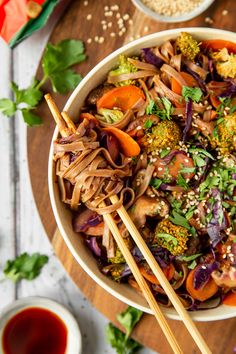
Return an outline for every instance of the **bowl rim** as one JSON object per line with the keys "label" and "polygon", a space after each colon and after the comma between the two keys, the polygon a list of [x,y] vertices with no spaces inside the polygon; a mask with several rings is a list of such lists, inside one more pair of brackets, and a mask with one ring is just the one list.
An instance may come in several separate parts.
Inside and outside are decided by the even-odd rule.
{"label": "bowl rim", "polygon": [[[100,286],[116,298],[126,304],[137,308],[146,313],[153,314],[151,310],[147,307],[143,306],[128,298],[124,295],[112,288],[96,275],[82,259],[73,246],[64,228],[63,223],[59,216],[56,204],[56,201],[54,193],[53,156],[53,141],[58,137],[58,128],[56,127],[53,134],[50,147],[48,165],[48,178],[49,194],[52,208],[55,219],[61,234],[68,248],[76,260],[89,276]],[[72,93],[68,99],[63,109],[67,112],[72,105],[82,87],[86,86],[87,82],[92,78],[94,74],[107,64],[125,51],[142,44],[150,40],[161,39],[164,35],[174,36],[182,31],[186,31],[200,36],[205,33],[222,35],[226,34],[234,36],[236,42],[236,35],[234,32],[211,28],[199,27],[187,27],[181,28],[171,29],[154,33],[140,38],[125,45],[117,49],[111,53],[102,60],[85,76]],[[236,307],[231,307],[233,311],[224,315],[218,314],[205,315],[206,311],[196,311],[188,312],[194,321],[205,321],[203,322],[221,320],[236,317]],[[179,316],[176,312],[170,313],[166,313],[165,308],[163,308],[166,316],[171,319],[176,320],[181,320]],[[219,306],[229,308],[229,306],[221,305]]]}
{"label": "bowl rim", "polygon": [[4,329],[7,324],[14,316],[23,311],[32,308],[39,308],[47,310],[58,316],[60,320],[64,323],[67,329],[68,337],[67,341],[66,354],[68,354],[72,352],[78,354],[82,354],[82,337],[79,325],[74,316],[65,306],[58,302],[52,299],[46,297],[38,296],[31,296],[25,297],[16,300],[2,308],[0,312],[0,352],[2,348],[2,337]]}
{"label": "bowl rim", "polygon": [[159,14],[150,8],[141,1],[143,0],[132,0],[133,3],[137,8],[148,16],[152,18],[157,21],[172,23],[177,23],[179,22],[188,21],[196,17],[201,14],[205,11],[212,5],[215,0],[203,0],[203,2],[192,10],[192,11],[185,13],[179,16],[173,17],[175,16],[167,16]]}

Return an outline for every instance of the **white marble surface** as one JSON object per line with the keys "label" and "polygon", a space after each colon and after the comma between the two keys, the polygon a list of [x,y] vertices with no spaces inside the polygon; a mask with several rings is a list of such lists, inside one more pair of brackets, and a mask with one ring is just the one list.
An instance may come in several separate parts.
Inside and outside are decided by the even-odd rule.
{"label": "white marble surface", "polygon": [[[0,234],[0,270],[1,272],[7,259],[12,258],[24,252],[41,252],[50,256],[49,264],[45,266],[40,276],[32,282],[22,281],[16,285],[7,280],[0,283],[0,309],[18,298],[37,295],[51,298],[60,302],[70,309],[79,322],[83,337],[83,354],[94,354],[115,353],[105,341],[104,332],[107,321],[98,311],[91,306],[67,275],[64,269],[55,256],[47,238],[39,217],[32,194],[28,170],[26,143],[26,127],[21,117],[7,118],[0,115]],[[10,81],[14,80],[22,88],[27,86],[35,72],[43,49],[55,22],[55,15],[45,28],[22,43],[12,51],[7,46],[0,38],[0,97],[12,97],[9,89]],[[139,352],[145,354],[154,353],[147,348]]]}

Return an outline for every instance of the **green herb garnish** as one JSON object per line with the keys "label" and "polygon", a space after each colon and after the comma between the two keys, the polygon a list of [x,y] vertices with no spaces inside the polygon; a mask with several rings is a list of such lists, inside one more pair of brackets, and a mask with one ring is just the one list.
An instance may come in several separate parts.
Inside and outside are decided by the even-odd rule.
{"label": "green herb garnish", "polygon": [[112,324],[110,322],[106,328],[106,336],[107,340],[111,345],[116,350],[117,354],[133,354],[143,347],[137,342],[129,337],[131,334],[136,324],[138,323],[142,316],[143,312],[130,306],[125,310],[125,311],[118,315],[117,314],[117,319],[126,330],[126,334],[125,334]]}
{"label": "green herb garnish", "polygon": [[181,173],[178,173],[177,179],[176,183],[177,181],[177,185],[183,187],[186,191],[189,187],[185,179],[182,175]]}
{"label": "green herb garnish", "polygon": [[150,185],[156,189],[158,189],[162,183],[163,181],[160,179],[156,178],[152,178],[150,182]]}
{"label": "green herb garnish", "polygon": [[200,100],[203,94],[202,90],[198,87],[193,87],[183,86],[182,91],[182,95],[187,103],[189,100],[190,99],[194,102],[198,103]]}
{"label": "green herb garnish", "polygon": [[144,124],[144,128],[146,129],[150,129],[152,127],[153,123],[154,122],[150,119],[147,119]]}
{"label": "green herb garnish", "polygon": [[163,108],[160,108],[156,103],[156,102],[149,98],[149,103],[147,107],[146,108],[146,114],[150,115],[153,114],[157,116],[162,120],[171,120],[171,116],[173,112],[173,107],[171,103],[167,98],[163,97],[164,98],[160,98],[159,101],[163,106]]}
{"label": "green herb garnish", "polygon": [[11,88],[15,98],[12,100],[6,98],[0,99],[0,110],[6,117],[11,117],[15,114],[17,110],[21,112],[25,123],[30,126],[43,124],[41,118],[32,111],[34,110],[42,99],[43,93],[41,87],[46,81],[50,81],[54,92],[58,92],[62,94],[65,94],[76,87],[81,80],[81,76],[74,71],[70,67],[85,60],[84,47],[83,42],[79,40],[71,40],[67,39],[60,42],[57,45],[47,44],[42,60],[43,76],[42,80],[38,81],[34,78],[31,85],[25,89],[19,89],[18,85],[14,82],[11,83]]}
{"label": "green herb garnish", "polygon": [[171,243],[175,246],[179,245],[178,244],[178,240],[173,236],[169,234],[165,233],[157,233],[156,236],[160,238],[164,238],[166,242],[170,242]]}
{"label": "green herb garnish", "polygon": [[4,271],[5,276],[15,282],[17,282],[22,279],[32,280],[37,277],[40,273],[43,266],[48,262],[48,258],[46,255],[42,255],[38,253],[35,253],[30,256],[28,253],[23,253],[14,260],[8,260],[5,267],[3,273]]}
{"label": "green herb garnish", "polygon": [[188,229],[189,231],[191,227],[190,226],[187,219],[183,216],[178,213],[174,210],[173,209],[172,214],[173,216],[171,217],[170,215],[169,220],[176,225],[182,226]]}

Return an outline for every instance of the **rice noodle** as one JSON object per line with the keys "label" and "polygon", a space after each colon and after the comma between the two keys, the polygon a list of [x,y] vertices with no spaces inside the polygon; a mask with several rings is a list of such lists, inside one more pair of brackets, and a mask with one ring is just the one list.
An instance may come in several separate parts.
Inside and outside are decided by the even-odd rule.
{"label": "rice noodle", "polygon": [[154,75],[158,72],[155,70],[139,70],[139,71],[131,73],[126,74],[114,75],[109,75],[108,78],[108,83],[112,84],[116,84],[123,81],[129,80],[133,80],[141,78],[149,77]]}

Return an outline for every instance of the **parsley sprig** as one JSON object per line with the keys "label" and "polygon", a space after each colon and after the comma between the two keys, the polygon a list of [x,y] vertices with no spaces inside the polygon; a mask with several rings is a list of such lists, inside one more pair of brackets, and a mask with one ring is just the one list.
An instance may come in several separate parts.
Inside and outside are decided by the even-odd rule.
{"label": "parsley sprig", "polygon": [[193,87],[183,86],[182,91],[182,95],[187,103],[190,99],[194,102],[198,103],[200,101],[203,94],[202,90],[198,87]]}
{"label": "parsley sprig", "polygon": [[38,82],[34,77],[30,86],[21,90],[15,82],[10,83],[14,98],[12,99],[4,98],[0,99],[0,113],[3,113],[6,117],[11,117],[18,111],[20,111],[26,124],[30,126],[38,125],[42,124],[42,119],[33,112],[42,99],[43,95],[41,88],[49,79],[54,92],[65,94],[74,89],[81,80],[82,79],[81,75],[72,70],[71,66],[80,63],[85,60],[86,56],[84,53],[84,46],[82,41],[66,39],[60,42],[57,45],[47,44],[42,60],[43,78]]}

